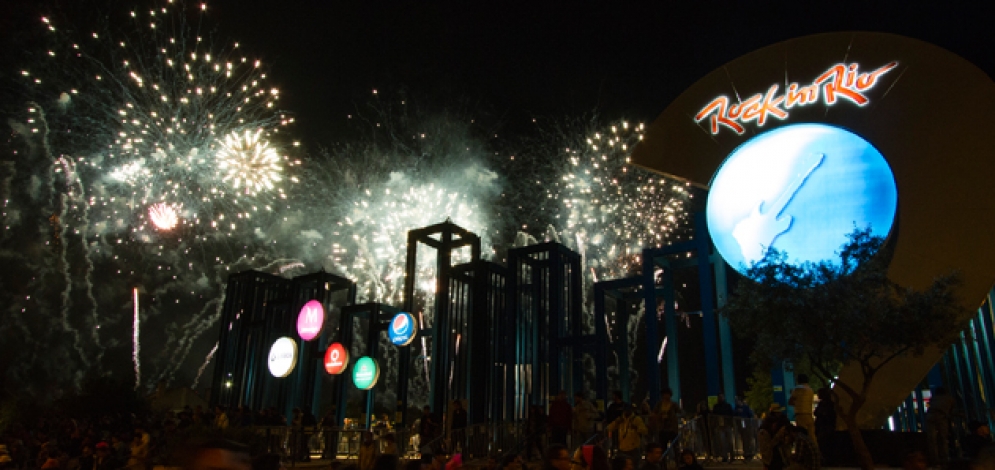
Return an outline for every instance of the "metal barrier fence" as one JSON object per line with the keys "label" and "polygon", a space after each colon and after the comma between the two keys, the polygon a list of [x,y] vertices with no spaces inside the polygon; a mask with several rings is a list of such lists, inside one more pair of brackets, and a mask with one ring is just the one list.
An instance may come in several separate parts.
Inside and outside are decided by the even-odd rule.
{"label": "metal barrier fence", "polygon": [[[459,430],[454,430],[427,443],[421,443],[419,434],[403,429],[373,429],[376,444],[380,453],[388,452],[386,434],[393,434],[395,441],[395,451],[400,457],[415,458],[426,448],[430,451],[440,448],[449,453],[462,453],[464,461],[504,456],[513,453],[525,454],[528,458],[540,454],[547,444],[547,437],[544,432],[529,434],[524,423],[496,423],[475,425]],[[680,432],[665,455],[667,460],[676,460],[680,452],[691,450],[700,459],[722,460],[751,459],[758,456],[757,436],[761,420],[724,416],[711,415],[682,421]],[[252,430],[264,437],[267,451],[298,461],[314,458],[329,459],[354,459],[358,457],[363,433],[368,430],[316,427],[292,428],[285,426],[255,426]],[[654,435],[644,436],[644,444],[659,439]],[[604,443],[611,449],[613,442]],[[602,435],[595,431],[594,436]]]}
{"label": "metal barrier fence", "polygon": [[705,417],[696,417],[685,422],[676,441],[676,451],[691,450],[699,459],[728,460],[738,459],[749,460],[758,456],[758,448],[757,435],[760,425],[760,420],[756,419],[711,415]]}

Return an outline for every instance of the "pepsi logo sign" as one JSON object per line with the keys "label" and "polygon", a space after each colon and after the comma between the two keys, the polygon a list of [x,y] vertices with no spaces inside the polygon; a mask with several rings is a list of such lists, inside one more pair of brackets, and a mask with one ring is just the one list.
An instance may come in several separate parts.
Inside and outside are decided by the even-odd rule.
{"label": "pepsi logo sign", "polygon": [[398,346],[407,346],[415,339],[416,333],[416,320],[410,313],[402,312],[394,316],[388,329],[389,338],[392,343]]}

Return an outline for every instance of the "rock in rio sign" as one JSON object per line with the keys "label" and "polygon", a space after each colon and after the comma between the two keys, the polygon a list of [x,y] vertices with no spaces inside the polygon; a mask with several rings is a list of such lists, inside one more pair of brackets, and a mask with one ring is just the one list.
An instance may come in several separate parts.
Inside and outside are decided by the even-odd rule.
{"label": "rock in rio sign", "polygon": [[326,372],[332,375],[337,375],[342,373],[345,369],[349,361],[349,355],[348,350],[345,349],[341,343],[336,342],[331,344],[326,351],[324,359],[324,365]]}
{"label": "rock in rio sign", "polygon": [[286,337],[281,337],[274,342],[270,349],[268,357],[268,366],[269,370],[274,377],[281,378],[288,376],[296,364],[297,356],[297,346],[293,339]]}
{"label": "rock in rio sign", "polygon": [[302,307],[297,320],[297,330],[299,335],[303,341],[308,341],[313,339],[319,335],[323,326],[324,318],[324,309],[321,303],[316,300],[310,300]]}
{"label": "rock in rio sign", "polygon": [[404,312],[396,314],[393,319],[388,330],[390,340],[394,345],[401,346],[407,346],[414,340],[416,335],[415,320],[411,314]]}
{"label": "rock in rio sign", "polygon": [[758,127],[764,126],[769,118],[784,120],[789,117],[789,110],[798,106],[804,106],[821,101],[827,106],[833,105],[842,98],[860,106],[866,105],[870,100],[863,92],[875,86],[881,76],[898,66],[898,62],[893,61],[871,72],[858,73],[858,64],[837,63],[831,67],[809,84],[803,85],[794,82],[787,85],[785,93],[778,95],[779,84],[772,84],[764,94],[758,93],[737,103],[725,95],[717,97],[701,109],[695,116],[696,123],[709,117],[711,134],[717,134],[723,125],[741,135],[745,132],[744,123],[755,122]]}
{"label": "rock in rio sign", "polygon": [[368,356],[363,356],[357,360],[353,368],[353,380],[356,387],[361,390],[369,390],[373,388],[377,382],[380,371],[376,360]]}

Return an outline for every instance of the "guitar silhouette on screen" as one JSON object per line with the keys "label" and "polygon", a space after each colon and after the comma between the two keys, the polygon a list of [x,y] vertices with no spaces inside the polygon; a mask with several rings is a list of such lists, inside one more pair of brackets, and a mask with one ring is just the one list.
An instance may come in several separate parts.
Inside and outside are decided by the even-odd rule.
{"label": "guitar silhouette on screen", "polygon": [[801,171],[795,174],[789,183],[778,196],[773,203],[769,204],[765,201],[761,201],[753,210],[750,215],[738,222],[731,233],[739,246],[746,263],[761,259],[766,248],[772,246],[777,237],[786,232],[792,227],[793,217],[789,215],[781,216],[781,213],[808,178],[824,162],[825,154],[819,153],[802,157],[798,163]]}

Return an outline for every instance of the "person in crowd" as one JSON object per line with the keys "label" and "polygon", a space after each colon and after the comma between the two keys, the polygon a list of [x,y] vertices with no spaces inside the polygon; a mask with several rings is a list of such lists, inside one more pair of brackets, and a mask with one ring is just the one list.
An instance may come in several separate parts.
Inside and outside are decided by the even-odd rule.
{"label": "person in crowd", "polygon": [[795,421],[797,425],[806,429],[809,435],[810,442],[817,446],[817,438],[815,430],[815,420],[813,415],[815,394],[809,383],[809,377],[805,374],[799,374],[797,377],[798,384],[792,392],[788,402],[789,405],[794,407],[795,413]]}
{"label": "person in crowd", "polygon": [[251,466],[252,470],[282,470],[285,468],[279,455],[272,453],[266,453],[255,457],[257,458],[252,459]]}
{"label": "person in crowd", "polygon": [[605,413],[604,421],[606,426],[612,423],[620,417],[627,405],[623,401],[623,397],[622,392],[616,390],[613,394],[612,402],[609,405]]}
{"label": "person in crowd", "polygon": [[609,425],[607,429],[609,435],[617,435],[618,449],[619,453],[627,456],[634,461],[640,460],[641,442],[642,436],[648,433],[647,428],[640,417],[634,413],[634,408],[630,406],[625,408],[621,416]]}
{"label": "person in crowd", "polygon": [[396,441],[395,433],[387,433],[383,439],[384,443],[382,451],[382,455],[389,455],[398,456],[398,449]]}
{"label": "person in crowd", "polygon": [[611,466],[612,470],[634,470],[634,465],[632,459],[626,455],[620,455],[611,460]]}
{"label": "person in crowd", "polygon": [[77,460],[79,470],[93,470],[93,462],[95,457],[92,447],[88,445],[84,445],[81,449],[81,454]]}
{"label": "person in crowd", "polygon": [[384,454],[377,457],[373,465],[373,470],[397,470],[399,463],[399,457],[395,454]]}
{"label": "person in crowd", "polygon": [[586,442],[594,432],[594,422],[597,416],[597,411],[592,403],[584,397],[583,392],[576,392],[574,398],[574,404],[572,410],[572,421],[571,425],[572,431],[572,446],[578,448]]}
{"label": "person in crowd", "polygon": [[734,414],[737,419],[734,424],[742,443],[744,460],[750,461],[756,453],[756,436],[755,413],[742,396],[735,396],[735,403]]}
{"label": "person in crowd", "polygon": [[662,459],[664,451],[663,445],[655,442],[650,442],[645,449],[645,459],[639,470],[664,470]]}
{"label": "person in crowd", "polygon": [[552,444],[547,447],[543,457],[542,470],[570,470],[571,460],[569,452],[565,446],[561,444]]}
{"label": "person in crowd", "polygon": [[497,455],[491,452],[485,460],[482,466],[482,470],[498,470],[498,460]]}
{"label": "person in crowd", "polygon": [[149,446],[148,435],[138,430],[136,430],[130,449],[130,455],[127,462],[127,467],[131,470],[143,470],[146,468],[150,450]]}
{"label": "person in crowd", "polygon": [[549,419],[548,422],[550,433],[550,443],[559,444],[566,446],[567,442],[567,437],[571,431],[573,415],[573,410],[567,400],[567,394],[565,390],[560,390],[553,402],[550,405]]}
{"label": "person in crowd", "polygon": [[969,425],[970,434],[963,438],[961,444],[965,458],[974,459],[978,458],[982,451],[993,446],[990,430],[988,424],[980,421],[971,421]]}
{"label": "person in crowd", "polygon": [[765,470],[782,470],[786,468],[789,462],[790,446],[788,442],[791,425],[781,406],[775,403],[771,408],[761,425],[761,429],[758,433],[758,447]]}
{"label": "person in crowd", "polygon": [[793,452],[788,456],[789,468],[793,470],[819,470],[821,466],[821,457],[818,449],[811,440],[809,434],[808,430],[800,426],[789,426],[785,438],[785,446],[789,449],[793,449]]}
{"label": "person in crowd", "polygon": [[832,393],[829,388],[823,387],[818,390],[817,394],[819,401],[814,411],[815,427],[817,439],[820,439],[836,430],[837,422],[837,415]]}
{"label": "person in crowd", "polygon": [[712,408],[711,413],[712,416],[710,426],[713,432],[713,444],[712,448],[713,454],[721,458],[722,462],[728,462],[732,454],[732,436],[734,411],[732,405],[727,402],[724,393],[718,393],[716,402]]}
{"label": "person in crowd", "polygon": [[586,452],[587,448],[590,448],[590,461],[589,470],[611,470],[611,465],[607,453],[603,447],[599,445],[594,445],[592,446],[585,446],[585,450],[584,454],[585,460],[588,460],[588,452]]}
{"label": "person in crowd", "polygon": [[448,460],[448,456],[444,450],[441,446],[435,446],[430,465],[431,470],[444,470],[446,464]]}
{"label": "person in crowd", "polygon": [[515,453],[511,453],[504,457],[501,463],[501,470],[523,470],[524,462],[522,458],[521,454]]}
{"label": "person in crowd", "polygon": [[0,470],[10,470],[14,468],[14,463],[12,458],[6,450],[7,449],[5,445],[0,444]]}
{"label": "person in crowd", "polygon": [[92,467],[85,469],[86,470],[118,470],[121,466],[116,458],[112,454],[112,450],[109,444],[104,441],[100,441],[95,445],[94,458],[92,461]]}
{"label": "person in crowd", "polygon": [[421,459],[409,459],[403,466],[402,470],[423,470],[423,464]]}
{"label": "person in crowd", "polygon": [[205,442],[194,449],[189,460],[184,467],[187,470],[252,470],[252,462],[248,447],[240,443],[228,440],[219,439]]}
{"label": "person in crowd", "polygon": [[359,470],[373,470],[374,464],[379,454],[379,450],[373,438],[373,433],[365,430],[362,434],[362,438],[358,453],[358,464]]}
{"label": "person in crowd", "polygon": [[939,386],[933,391],[926,415],[927,448],[929,453],[930,464],[937,465],[946,464],[949,460],[949,446],[948,435],[950,427],[950,420],[956,403],[954,397],[949,394],[945,387]]}
{"label": "person in crowd", "polygon": [[458,447],[460,452],[465,452],[466,440],[466,430],[468,419],[467,413],[461,400],[455,399],[452,405],[452,419],[451,423],[452,433],[452,450],[455,452]]}
{"label": "person in crowd", "polygon": [[926,470],[928,467],[927,459],[920,449],[914,451],[908,452],[903,460],[902,469],[905,470]]}
{"label": "person in crowd", "polygon": [[434,443],[433,441],[436,439],[439,428],[437,421],[432,412],[430,407],[426,405],[420,418],[419,429],[419,444],[422,448],[422,453],[431,453],[428,447]]}
{"label": "person in crowd", "polygon": [[544,455],[543,448],[543,439],[546,429],[546,416],[541,406],[537,405],[530,405],[529,409],[529,413],[527,417],[527,432],[530,437],[526,453],[526,457],[531,460],[532,456],[536,455],[540,456]]}
{"label": "person in crowd", "polygon": [[684,450],[681,454],[681,464],[679,468],[683,470],[704,470],[702,466],[697,462],[694,452],[688,450]]}
{"label": "person in crowd", "polygon": [[322,437],[324,444],[321,458],[327,460],[333,460],[337,458],[338,446],[337,415],[337,408],[333,405],[331,409],[323,418],[320,423],[322,430]]}
{"label": "person in crowd", "polygon": [[463,464],[462,458],[462,454],[456,452],[445,465],[443,470],[458,470],[462,468]]}
{"label": "person in crowd", "polygon": [[653,411],[653,419],[658,423],[659,429],[659,442],[666,450],[677,437],[679,430],[679,421],[680,409],[678,404],[673,401],[673,393],[672,389],[668,387],[664,387],[661,391],[661,399]]}
{"label": "person in crowd", "polygon": [[113,434],[111,440],[112,444],[111,446],[115,459],[126,462],[130,455],[131,436],[125,435],[126,436],[123,440],[120,434]]}

